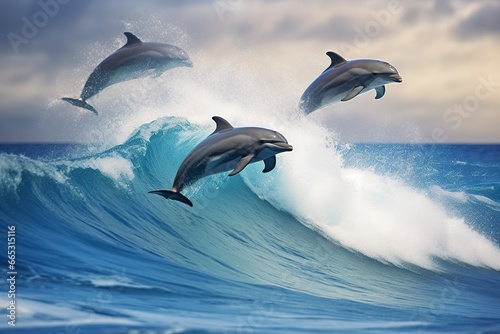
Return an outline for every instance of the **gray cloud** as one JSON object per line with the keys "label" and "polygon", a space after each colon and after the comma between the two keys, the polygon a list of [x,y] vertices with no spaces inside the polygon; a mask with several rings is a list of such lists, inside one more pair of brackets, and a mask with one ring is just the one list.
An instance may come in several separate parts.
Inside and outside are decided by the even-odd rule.
{"label": "gray cloud", "polygon": [[448,0],[440,0],[435,2],[433,7],[433,11],[435,14],[440,16],[443,15],[449,16],[454,14],[455,10],[450,1]]}
{"label": "gray cloud", "polygon": [[432,3],[423,1],[417,4],[417,3],[409,4],[411,3],[403,3],[402,7],[404,11],[401,18],[401,22],[407,25],[413,25],[417,24],[421,20],[429,21],[433,21],[437,20],[442,19],[447,16],[453,16],[455,13],[455,9],[454,5],[459,1],[456,0],[452,5],[452,2],[448,0],[439,0]]}
{"label": "gray cloud", "polygon": [[489,35],[500,37],[500,3],[496,2],[494,3],[490,3],[483,6],[477,10],[469,17],[458,24],[453,32],[455,36],[461,39],[466,39]]}
{"label": "gray cloud", "polygon": [[422,17],[424,13],[423,12],[420,8],[415,5],[411,5],[408,7],[404,7],[403,6],[404,10],[401,20],[402,23],[408,25],[412,25],[416,24],[418,20]]}
{"label": "gray cloud", "polygon": [[[215,11],[210,1],[202,0],[190,1],[186,3],[179,1],[144,0],[138,7],[136,1],[129,0],[117,1],[70,1],[66,4],[59,6],[56,14],[48,18],[47,22],[40,27],[36,26],[34,22],[38,13],[44,12],[39,3],[53,3],[57,0],[27,0],[18,2],[0,2],[0,55],[36,53],[42,52],[56,59],[58,63],[65,61],[65,57],[72,54],[74,50],[91,43],[114,41],[131,23],[144,21],[154,16],[158,19],[155,23],[152,19],[150,30],[154,32],[160,25],[185,26],[187,35],[193,32],[194,37],[198,36],[197,32],[212,32],[218,28],[213,23],[220,23]],[[28,26],[33,26],[37,31],[30,36],[25,35],[26,29],[26,20],[30,22]],[[24,41],[16,45],[9,38],[9,34],[16,34]],[[205,9],[203,13],[192,9],[199,6]],[[200,42],[207,39],[200,35]],[[200,25],[203,29],[197,30]],[[191,32],[191,28],[197,29]]]}
{"label": "gray cloud", "polygon": [[352,40],[355,34],[354,30],[355,22],[346,17],[338,15],[335,15],[328,20],[328,22],[321,24],[315,26],[315,27],[304,32],[303,37],[317,39],[324,41],[341,41]]}

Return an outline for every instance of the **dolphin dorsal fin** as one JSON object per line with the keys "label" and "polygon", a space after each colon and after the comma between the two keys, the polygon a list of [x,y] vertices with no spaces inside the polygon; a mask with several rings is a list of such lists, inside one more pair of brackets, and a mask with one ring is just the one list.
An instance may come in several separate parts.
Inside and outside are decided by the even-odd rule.
{"label": "dolphin dorsal fin", "polygon": [[133,34],[129,32],[124,32],[124,34],[127,38],[127,42],[123,47],[131,46],[133,45],[142,44],[142,42],[138,37]]}
{"label": "dolphin dorsal fin", "polygon": [[331,59],[331,63],[330,65],[325,71],[329,70],[331,68],[339,66],[347,62],[343,57],[336,53],[331,51],[329,51],[325,54]]}
{"label": "dolphin dorsal fin", "polygon": [[219,133],[217,132],[233,129],[233,126],[227,121],[221,117],[217,116],[212,117],[212,118],[216,123],[216,128],[214,132],[211,134]]}

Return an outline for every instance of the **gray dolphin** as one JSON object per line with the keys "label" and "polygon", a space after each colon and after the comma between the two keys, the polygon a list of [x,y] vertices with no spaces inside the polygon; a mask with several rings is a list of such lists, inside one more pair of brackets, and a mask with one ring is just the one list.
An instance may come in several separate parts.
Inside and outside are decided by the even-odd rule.
{"label": "gray dolphin", "polygon": [[128,42],[122,47],[103,60],[93,71],[90,75],[85,84],[79,99],[67,98],[61,98],[73,105],[87,109],[97,114],[97,111],[89,104],[86,101],[100,92],[104,89],[114,84],[150,75],[154,77],[158,77],[166,71],[176,67],[193,67],[192,63],[189,57],[185,51],[175,46],[167,44],[150,42],[143,42],[130,32],[124,32]]}
{"label": "gray dolphin", "polygon": [[326,53],[331,58],[331,65],[317,78],[313,81],[302,95],[299,106],[305,113],[310,113],[316,110],[339,101],[345,102],[350,100],[359,95],[367,92],[373,89],[376,91],[376,99],[383,97],[385,93],[385,84],[394,82],[401,83],[402,78],[394,67],[385,61],[370,59],[359,59],[347,61],[342,56],[330,51]]}
{"label": "gray dolphin", "polygon": [[213,119],[216,123],[216,128],[214,132],[192,149],[182,162],[176,174],[173,185],[172,190],[155,190],[148,193],[158,194],[168,199],[179,201],[193,207],[192,202],[179,192],[185,187],[204,177],[215,174],[230,171],[229,176],[235,175],[242,171],[248,164],[260,161],[265,163],[264,173],[270,172],[276,166],[276,154],[293,150],[283,135],[275,131],[263,128],[253,127],[245,127],[235,128],[223,118],[214,115]]}

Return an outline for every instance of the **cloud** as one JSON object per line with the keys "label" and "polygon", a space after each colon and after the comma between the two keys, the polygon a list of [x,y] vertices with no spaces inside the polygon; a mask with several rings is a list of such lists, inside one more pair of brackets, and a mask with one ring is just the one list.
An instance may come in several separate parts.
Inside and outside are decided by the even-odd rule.
{"label": "cloud", "polygon": [[454,14],[455,10],[449,0],[439,0],[434,2],[433,12],[440,16],[441,15],[445,15],[449,16]]}
{"label": "cloud", "polygon": [[[495,1],[440,0],[436,1],[401,2],[402,11],[394,14],[388,24],[381,25],[380,33],[363,46],[356,44],[356,28],[364,30],[369,22],[376,20],[372,15],[388,9],[388,1],[317,0],[227,1],[238,6],[225,13],[221,20],[211,0],[175,1],[143,0],[139,10],[135,0],[85,1],[70,1],[26,44],[15,54],[6,36],[10,32],[21,33],[23,17],[31,18],[40,9],[39,0],[0,1],[0,80],[0,123],[9,124],[9,132],[0,131],[0,141],[12,139],[16,133],[23,133],[33,140],[94,140],[86,132],[90,128],[98,128],[103,121],[121,119],[109,105],[110,97],[124,98],[111,88],[97,97],[95,102],[103,113],[96,119],[66,104],[55,101],[62,96],[78,96],[87,77],[98,63],[125,43],[123,31],[131,31],[145,41],[156,41],[178,45],[187,51],[195,63],[192,73],[197,73],[204,82],[220,65],[230,71],[250,68],[257,78],[247,84],[270,83],[276,100],[288,98],[292,109],[306,86],[329,65],[326,50],[342,51],[342,44],[357,46],[357,52],[350,58],[375,58],[390,61],[401,71],[405,81],[379,102],[370,97],[337,107],[358,110],[334,117],[331,125],[338,121],[349,140],[405,140],[404,124],[414,124],[426,134],[441,122],[444,109],[474,92],[478,76],[492,73],[496,67],[499,45],[478,36],[498,36],[500,7]],[[453,141],[478,136],[476,129],[483,127],[489,131],[481,138],[500,141],[499,133],[488,126],[498,120],[497,114],[489,113],[500,101],[496,94],[477,111],[487,113],[491,119],[477,118],[477,126],[472,122],[453,133]],[[126,86],[135,92],[141,80]],[[172,72],[165,76],[164,84],[171,83]],[[369,131],[364,128],[371,123],[379,125]],[[229,78],[227,85],[238,85],[233,78]],[[383,108],[382,112],[370,113],[375,108]],[[169,90],[164,87],[160,94],[165,95]],[[39,113],[45,115],[41,126]],[[185,80],[189,72],[180,72]],[[144,90],[150,96],[152,92],[150,87]],[[126,100],[120,108],[129,107]],[[494,72],[495,78],[500,78],[500,73]],[[249,88],[241,85],[241,91]]]}
{"label": "cloud", "polygon": [[[427,23],[445,19],[447,17],[452,17],[456,12],[456,6],[459,0],[452,2],[448,0],[439,0],[435,1],[421,1],[417,3],[411,3],[403,2],[402,7],[404,11],[401,19],[401,23],[411,26],[423,22]],[[460,2],[458,5],[464,7],[467,3]]]}
{"label": "cloud", "polygon": [[489,3],[479,8],[467,18],[458,24],[454,30],[454,35],[460,39],[468,39],[485,36],[491,36],[500,37],[500,3],[496,2],[494,3]]}
{"label": "cloud", "polygon": [[334,41],[338,42],[342,41],[351,40],[354,38],[355,33],[353,29],[356,25],[354,21],[345,16],[338,15],[334,15],[324,23],[315,26],[304,33],[302,37],[309,38],[318,39],[324,41]]}
{"label": "cloud", "polygon": [[0,57],[0,67],[2,70],[0,77],[0,141],[11,141],[15,138],[31,137],[32,139],[37,136],[36,123],[40,118],[40,114],[46,110],[49,103],[47,97],[52,93],[54,82],[54,76],[55,72],[48,72],[40,71],[40,68],[46,67],[48,63],[48,59],[41,54],[10,56]]}

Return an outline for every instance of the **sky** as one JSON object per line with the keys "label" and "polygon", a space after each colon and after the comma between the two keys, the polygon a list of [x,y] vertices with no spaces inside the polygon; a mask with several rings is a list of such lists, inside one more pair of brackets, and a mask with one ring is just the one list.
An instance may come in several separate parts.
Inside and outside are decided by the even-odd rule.
{"label": "sky", "polygon": [[[225,0],[157,1],[109,0],[105,1],[53,0],[0,1],[0,142],[89,142],[102,140],[110,129],[117,129],[131,117],[126,98],[140,90],[141,104],[156,107],[149,96],[170,94],[166,89],[176,90],[188,77],[198,81],[199,90],[191,93],[195,99],[204,97],[203,81],[211,89],[226,85],[241,92],[240,100],[262,97],[261,89],[276,100],[269,103],[270,107],[294,109],[304,90],[330,64],[325,52],[334,51],[348,59],[365,58],[383,59],[395,66],[403,78],[403,83],[388,85],[386,94],[381,100],[374,100],[375,92],[369,92],[350,101],[319,110],[309,115],[339,134],[340,140],[348,142],[473,143],[500,143],[500,19],[500,2],[496,0],[469,1],[427,0],[416,1],[392,0],[353,1],[347,0]],[[86,79],[96,65],[124,43],[123,31],[132,31],[143,40],[174,44],[186,50],[195,65],[193,75],[177,68],[160,80],[142,79],[109,87],[89,102],[101,112],[98,117],[58,100],[63,96],[78,97]],[[137,108],[135,118],[147,121],[159,116]]]}

